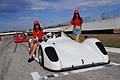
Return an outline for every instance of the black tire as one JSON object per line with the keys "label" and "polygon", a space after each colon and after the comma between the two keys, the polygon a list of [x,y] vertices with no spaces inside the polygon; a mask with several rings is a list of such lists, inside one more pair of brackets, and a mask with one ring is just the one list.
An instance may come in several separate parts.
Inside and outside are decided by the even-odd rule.
{"label": "black tire", "polygon": [[[44,60],[43,53],[41,45],[39,47],[38,53],[38,57],[40,65],[43,66],[44,66]],[[41,57],[40,59],[39,57],[40,55]]]}

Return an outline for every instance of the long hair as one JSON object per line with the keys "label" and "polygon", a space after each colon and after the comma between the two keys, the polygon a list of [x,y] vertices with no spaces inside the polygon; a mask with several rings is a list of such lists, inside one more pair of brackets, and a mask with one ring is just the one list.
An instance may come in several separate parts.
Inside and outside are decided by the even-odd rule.
{"label": "long hair", "polygon": [[[35,26],[36,26],[34,23],[33,27],[33,31],[34,29],[37,33],[37,30]],[[42,27],[41,29],[40,24],[38,24],[38,30],[42,30]]]}
{"label": "long hair", "polygon": [[78,13],[76,14],[74,14],[72,20],[73,21],[77,18],[76,15],[78,15],[78,19],[81,20],[80,14]]}

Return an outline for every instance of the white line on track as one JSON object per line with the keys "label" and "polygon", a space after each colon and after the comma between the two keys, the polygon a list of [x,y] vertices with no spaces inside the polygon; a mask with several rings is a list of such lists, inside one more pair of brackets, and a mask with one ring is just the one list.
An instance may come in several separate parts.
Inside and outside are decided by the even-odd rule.
{"label": "white line on track", "polygon": [[72,74],[76,73],[85,72],[93,70],[95,70],[100,69],[105,67],[103,66],[96,66],[98,67],[93,67],[81,69],[71,71]]}
{"label": "white line on track", "polygon": [[62,72],[63,75],[69,75],[69,73],[67,72]]}
{"label": "white line on track", "polygon": [[110,62],[111,65],[120,66],[120,64],[112,62]]}
{"label": "white line on track", "polygon": [[71,71],[72,74],[77,73],[90,71],[99,69],[106,68],[108,66],[120,66],[120,64],[112,62],[110,62],[110,64],[99,66],[87,68],[76,70]]}
{"label": "white line on track", "polygon": [[34,80],[40,80],[41,77],[40,76],[38,72],[32,72],[31,75],[33,79]]}
{"label": "white line on track", "polygon": [[120,53],[120,48],[109,47],[105,47],[105,48],[107,52]]}
{"label": "white line on track", "polygon": [[60,76],[56,73],[52,75],[56,76],[54,77],[58,77]]}
{"label": "white line on track", "polygon": [[120,64],[112,62],[111,62],[108,64],[99,66],[86,68],[74,70],[63,72],[56,73],[52,74],[48,74],[44,76],[40,76],[38,72],[32,72],[31,74],[33,78],[33,80],[45,80],[50,78],[62,76],[66,76],[72,74],[84,72],[96,70],[109,67],[116,66],[120,66]]}

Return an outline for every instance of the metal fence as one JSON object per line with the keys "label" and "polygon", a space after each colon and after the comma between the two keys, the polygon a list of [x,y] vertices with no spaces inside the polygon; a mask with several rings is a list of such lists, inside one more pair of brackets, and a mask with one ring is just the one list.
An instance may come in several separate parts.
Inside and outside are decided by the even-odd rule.
{"label": "metal fence", "polygon": [[112,19],[116,19],[114,18],[120,17],[120,9],[115,9],[115,10],[107,12],[105,12],[99,15],[89,16],[84,18],[84,22],[87,22],[85,23],[90,22],[101,20]]}

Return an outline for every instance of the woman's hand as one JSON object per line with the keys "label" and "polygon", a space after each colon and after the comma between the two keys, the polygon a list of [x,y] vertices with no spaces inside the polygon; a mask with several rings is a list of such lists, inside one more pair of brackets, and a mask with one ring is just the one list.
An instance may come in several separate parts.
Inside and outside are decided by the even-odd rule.
{"label": "woman's hand", "polygon": [[36,37],[37,42],[38,41],[38,37]]}
{"label": "woman's hand", "polygon": [[65,27],[64,26],[63,31],[69,28],[69,25],[68,27]]}

